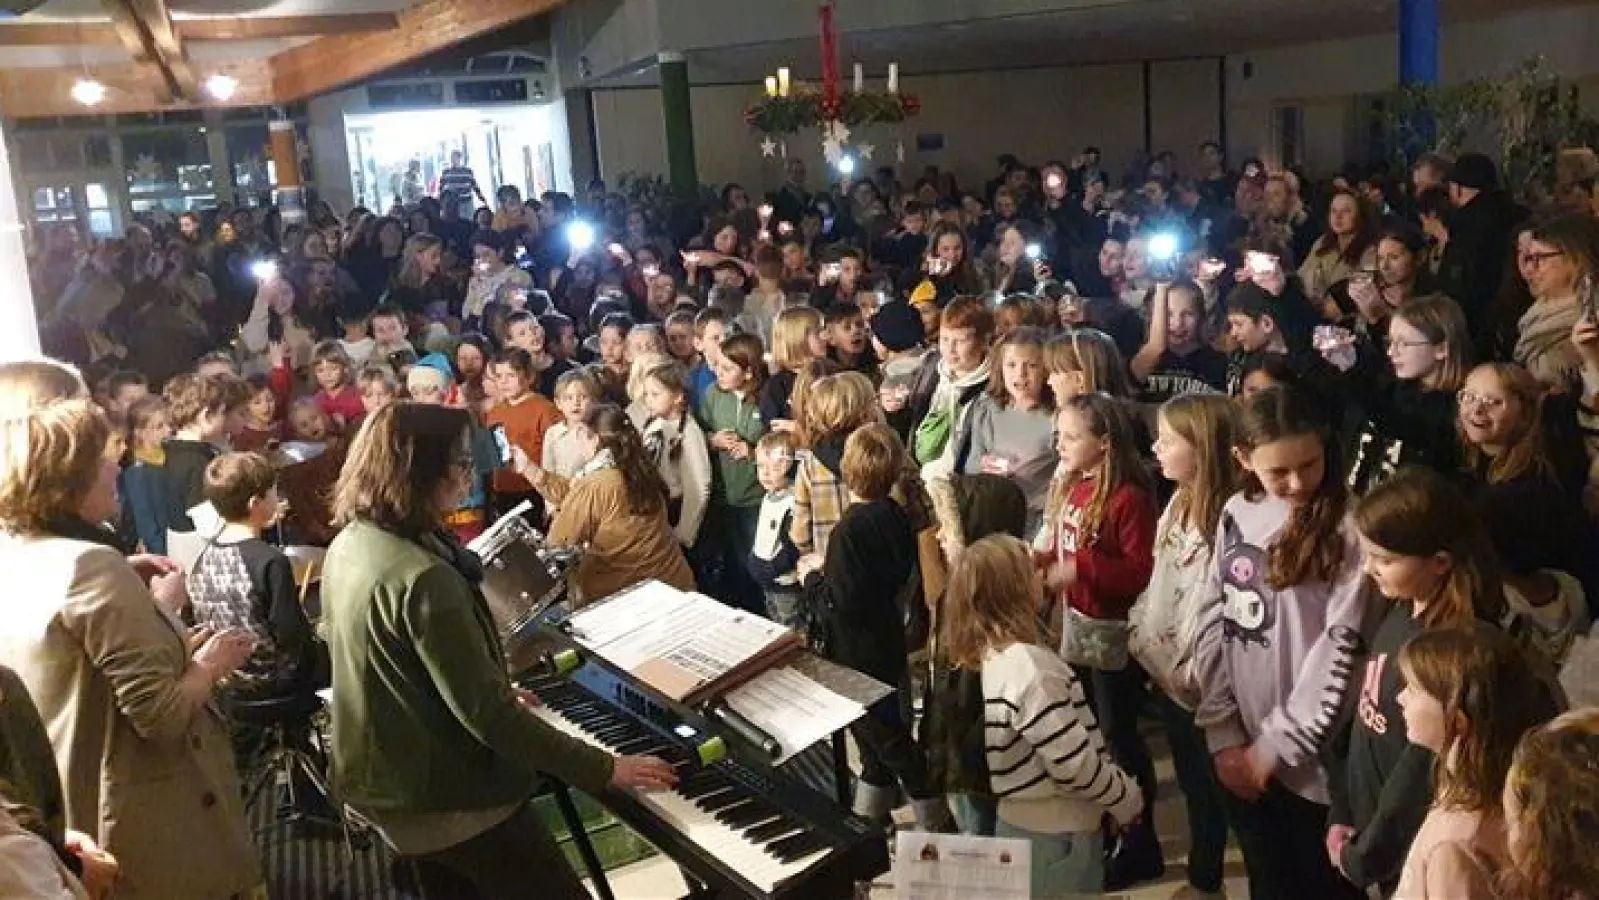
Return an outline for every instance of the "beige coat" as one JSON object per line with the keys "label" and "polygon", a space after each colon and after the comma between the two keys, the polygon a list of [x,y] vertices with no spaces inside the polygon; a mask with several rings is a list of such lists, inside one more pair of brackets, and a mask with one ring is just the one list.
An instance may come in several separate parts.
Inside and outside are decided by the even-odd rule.
{"label": "beige coat", "polygon": [[90,834],[119,861],[124,876],[116,900],[213,900],[251,891],[263,881],[259,860],[246,825],[239,781],[227,733],[210,705],[188,700],[177,686],[190,661],[184,640],[122,555],[106,547],[66,538],[0,535],[0,569],[9,581],[0,628],[0,657],[18,672],[32,694],[54,748],[66,798],[67,827]]}

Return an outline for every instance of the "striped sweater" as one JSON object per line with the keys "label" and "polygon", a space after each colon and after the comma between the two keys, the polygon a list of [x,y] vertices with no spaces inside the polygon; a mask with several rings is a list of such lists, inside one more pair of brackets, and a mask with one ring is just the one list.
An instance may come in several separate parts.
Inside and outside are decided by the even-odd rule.
{"label": "striped sweater", "polygon": [[1016,643],[988,654],[982,666],[982,684],[985,701],[985,747],[991,787],[999,802],[998,817],[1008,824],[1029,831],[1054,834],[1097,830],[1105,810],[1123,825],[1140,814],[1143,800],[1137,784],[1111,760],[1083,690],[1068,666],[1056,654],[1040,646]]}

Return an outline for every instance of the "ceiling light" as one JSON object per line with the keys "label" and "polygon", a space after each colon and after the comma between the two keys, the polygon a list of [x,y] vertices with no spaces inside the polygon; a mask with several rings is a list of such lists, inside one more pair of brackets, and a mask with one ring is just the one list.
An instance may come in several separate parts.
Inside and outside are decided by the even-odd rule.
{"label": "ceiling light", "polygon": [[205,85],[206,90],[216,99],[225,102],[233,96],[238,86],[238,79],[221,73],[213,75],[206,80]]}
{"label": "ceiling light", "polygon": [[77,79],[71,90],[71,96],[77,102],[85,106],[93,106],[98,104],[104,99],[106,92],[105,86],[99,81],[86,77]]}

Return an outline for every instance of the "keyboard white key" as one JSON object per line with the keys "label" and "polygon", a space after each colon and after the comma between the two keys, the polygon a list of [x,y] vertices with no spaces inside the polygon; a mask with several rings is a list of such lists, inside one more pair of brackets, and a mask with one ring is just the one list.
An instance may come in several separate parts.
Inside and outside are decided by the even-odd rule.
{"label": "keyboard white key", "polygon": [[[735,829],[717,820],[714,814],[695,805],[694,801],[674,791],[634,792],[636,799],[690,841],[712,855],[763,892],[772,892],[779,883],[806,870],[826,857],[828,851],[820,850],[793,862],[783,862]],[[556,729],[583,742],[611,752],[616,750],[597,740],[549,706],[539,706],[533,710],[538,717]]]}

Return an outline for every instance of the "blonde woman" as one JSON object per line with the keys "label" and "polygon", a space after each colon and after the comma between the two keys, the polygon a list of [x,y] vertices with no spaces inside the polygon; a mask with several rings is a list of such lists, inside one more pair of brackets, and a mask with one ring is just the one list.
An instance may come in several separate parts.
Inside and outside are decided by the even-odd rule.
{"label": "blonde woman", "polygon": [[239,779],[225,728],[209,703],[215,684],[238,668],[254,649],[249,636],[232,631],[208,635],[192,651],[177,621],[162,610],[184,599],[182,572],[153,575],[148,586],[99,524],[115,517],[117,462],[107,451],[112,427],[66,368],[52,363],[13,363],[0,369],[0,529],[0,564],[15,574],[7,615],[0,622],[0,655],[20,676],[49,726],[64,793],[66,826],[96,838],[121,866],[118,900],[265,896],[260,866],[245,820]]}

